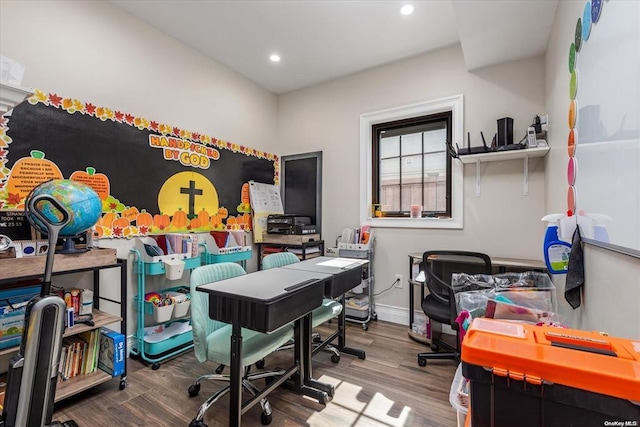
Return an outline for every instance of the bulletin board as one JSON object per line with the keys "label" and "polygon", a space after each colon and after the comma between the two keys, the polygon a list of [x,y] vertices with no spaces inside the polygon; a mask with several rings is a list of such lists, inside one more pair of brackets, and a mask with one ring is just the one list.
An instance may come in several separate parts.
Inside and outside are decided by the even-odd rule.
{"label": "bulletin board", "polygon": [[567,168],[568,189],[567,198],[567,212],[577,216],[583,237],[586,242],[640,257],[640,26],[640,2],[590,0],[584,3],[583,13],[576,20],[574,36],[568,50],[569,79],[568,138],[567,150],[569,157]]}
{"label": "bulletin board", "polygon": [[0,120],[0,211],[23,210],[25,201],[31,190],[44,181],[61,178],[79,181],[91,186],[101,198],[103,215],[95,229],[100,237],[130,237],[171,232],[200,232],[214,230],[250,230],[252,225],[248,186],[250,180],[279,183],[278,156],[235,143],[85,102],[36,90],[31,98],[17,106]]}

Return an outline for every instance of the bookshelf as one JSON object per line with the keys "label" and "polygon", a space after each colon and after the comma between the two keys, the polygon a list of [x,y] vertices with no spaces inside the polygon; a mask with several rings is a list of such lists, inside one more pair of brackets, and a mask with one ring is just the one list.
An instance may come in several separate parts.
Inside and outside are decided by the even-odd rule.
{"label": "bookshelf", "polygon": [[[126,332],[126,296],[127,288],[126,283],[127,261],[116,259],[116,249],[92,249],[87,252],[75,254],[56,254],[54,261],[53,275],[59,275],[83,272],[93,272],[94,308],[92,312],[94,324],[91,326],[77,322],[72,328],[65,328],[64,337],[68,337],[116,323],[120,323],[121,330]],[[26,280],[43,277],[45,257],[26,257],[18,258],[0,259],[0,269],[3,273],[0,285],[15,286]],[[113,379],[111,375],[97,368],[92,374],[81,375],[58,382],[56,388],[55,403]],[[121,301],[112,301],[100,296],[100,270],[115,268],[120,268]],[[120,305],[121,311],[120,315],[113,315],[100,310],[100,300],[106,300]],[[0,349],[0,356],[8,357],[18,350],[18,346]],[[124,372],[120,378],[119,389],[123,390],[126,386],[126,362]],[[127,354],[126,343],[125,339],[125,354]]]}
{"label": "bookshelf", "polygon": [[[98,368],[93,373],[75,376],[64,381],[58,381],[56,389],[55,402],[61,401],[71,396],[103,383],[112,379],[112,376]],[[89,331],[121,321],[121,317],[112,315],[98,310],[93,310],[93,316],[94,326],[90,326],[83,324],[76,324],[74,327],[65,329],[64,337],[70,337],[84,332]]]}

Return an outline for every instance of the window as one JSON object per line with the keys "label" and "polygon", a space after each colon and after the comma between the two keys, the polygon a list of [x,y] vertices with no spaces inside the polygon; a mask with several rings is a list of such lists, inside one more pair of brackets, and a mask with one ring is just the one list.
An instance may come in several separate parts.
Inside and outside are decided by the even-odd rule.
{"label": "window", "polygon": [[419,216],[442,217],[451,218],[451,181],[450,177],[451,159],[446,148],[446,142],[451,140],[451,119],[452,113],[450,111],[421,117],[372,125],[372,202],[382,206],[386,216],[403,217],[410,217],[410,211],[419,210]]}
{"label": "window", "polygon": [[[463,95],[456,95],[446,98],[364,114],[360,118],[360,218],[362,223],[375,227],[404,228],[434,228],[463,229],[463,163],[450,159],[445,143],[447,139],[453,144],[463,142]],[[387,216],[380,218],[372,217],[373,205],[384,201]],[[410,218],[409,214],[412,204],[423,206],[421,218]],[[381,144],[373,144],[374,136],[379,131]]]}

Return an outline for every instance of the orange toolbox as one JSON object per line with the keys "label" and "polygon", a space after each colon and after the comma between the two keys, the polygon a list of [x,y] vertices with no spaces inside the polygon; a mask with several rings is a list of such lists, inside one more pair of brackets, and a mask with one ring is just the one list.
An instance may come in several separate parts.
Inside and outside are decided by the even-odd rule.
{"label": "orange toolbox", "polygon": [[605,426],[640,427],[640,341],[612,337],[596,332],[514,323],[477,317],[472,323],[462,343],[462,373],[470,382],[470,418],[472,427],[530,427]]}

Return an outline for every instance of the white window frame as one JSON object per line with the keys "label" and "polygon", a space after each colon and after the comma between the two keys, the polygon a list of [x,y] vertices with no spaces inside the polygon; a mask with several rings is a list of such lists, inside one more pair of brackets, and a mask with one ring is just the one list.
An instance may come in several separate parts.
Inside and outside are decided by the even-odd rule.
{"label": "white window frame", "polygon": [[463,96],[462,94],[430,101],[374,112],[362,114],[360,118],[360,178],[360,220],[361,224],[377,227],[394,228],[424,228],[447,229],[463,229],[463,163],[452,158],[451,171],[451,194],[452,200],[451,211],[451,218],[442,219],[436,218],[371,218],[372,194],[372,125],[450,111],[452,112],[452,144],[463,139]]}

